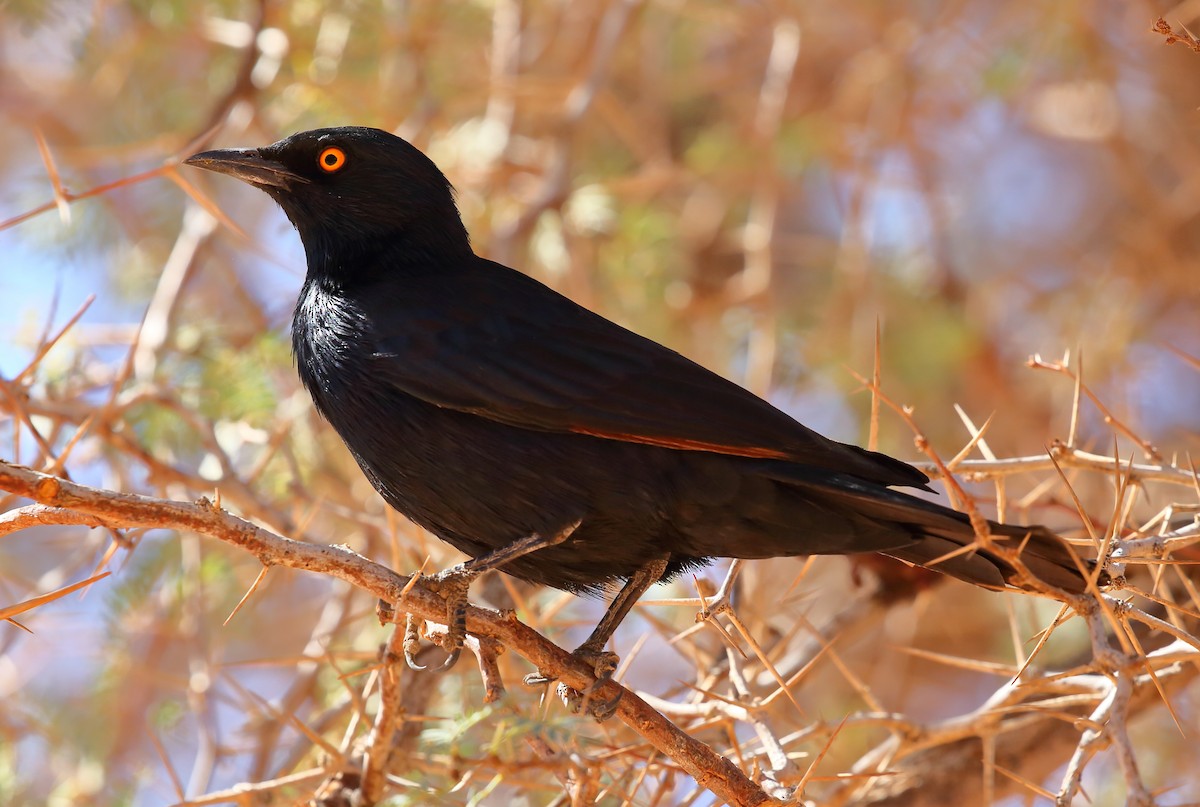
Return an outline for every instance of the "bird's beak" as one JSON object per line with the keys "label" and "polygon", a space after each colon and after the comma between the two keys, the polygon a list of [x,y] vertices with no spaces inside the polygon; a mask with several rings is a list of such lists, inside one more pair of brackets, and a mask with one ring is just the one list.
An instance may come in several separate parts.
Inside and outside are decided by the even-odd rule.
{"label": "bird's beak", "polygon": [[287,189],[296,184],[304,184],[310,182],[306,178],[291,171],[281,163],[263,156],[258,149],[226,149],[201,152],[186,159],[184,163],[212,171],[229,175],[256,186],[271,186]]}

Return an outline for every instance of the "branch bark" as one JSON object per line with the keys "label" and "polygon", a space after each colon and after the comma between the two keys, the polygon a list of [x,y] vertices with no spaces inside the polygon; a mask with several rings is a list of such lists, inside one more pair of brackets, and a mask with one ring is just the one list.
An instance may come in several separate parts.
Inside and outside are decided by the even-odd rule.
{"label": "branch bark", "polygon": [[[445,604],[439,596],[422,585],[360,555],[345,546],[309,544],[284,537],[230,514],[205,498],[189,503],[97,489],[0,460],[0,488],[48,507],[73,511],[111,527],[188,530],[227,542],[255,555],[266,566],[284,566],[334,576],[420,617],[441,623],[445,617]],[[702,786],[732,804],[749,806],[776,803],[728,759],[683,732],[631,691],[610,680],[596,696],[606,700],[622,694],[616,716],[658,750],[676,763]],[[472,606],[467,611],[467,631],[497,640],[531,662],[537,669],[555,674],[568,685],[580,691],[594,682],[591,669],[516,619],[515,615]],[[82,518],[81,523],[96,523]]]}

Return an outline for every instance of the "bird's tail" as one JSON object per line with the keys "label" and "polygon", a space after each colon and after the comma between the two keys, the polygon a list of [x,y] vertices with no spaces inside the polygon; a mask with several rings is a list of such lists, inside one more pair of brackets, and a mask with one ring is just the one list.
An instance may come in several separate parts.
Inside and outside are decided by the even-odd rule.
{"label": "bird's tail", "polygon": [[[787,478],[805,498],[818,499],[827,507],[840,511],[844,518],[875,525],[877,538],[857,550],[873,551],[940,572],[973,584],[994,589],[1016,588],[1037,590],[1009,561],[980,542],[967,515],[911,494],[840,474],[818,474],[795,465],[782,475],[772,469],[777,479]],[[1042,526],[1019,526],[988,521],[991,540],[996,546],[1019,549],[1022,566],[1044,584],[1073,593],[1084,593],[1094,562],[1082,560],[1060,536]],[[1098,583],[1107,583],[1107,577],[1101,573]]]}
{"label": "bird's tail", "polygon": [[[964,549],[977,543],[977,535],[966,519],[960,530],[950,530],[934,527],[923,532],[918,540],[910,545],[882,553],[895,558],[938,571],[973,584],[996,589],[1012,588],[1035,589],[1012,564],[999,555],[981,546],[973,549]],[[988,521],[991,538],[996,545],[1021,550],[1020,559],[1027,571],[1043,583],[1073,593],[1081,593],[1086,590],[1086,575],[1090,562],[1078,559],[1061,537],[1042,526],[1022,527]]]}

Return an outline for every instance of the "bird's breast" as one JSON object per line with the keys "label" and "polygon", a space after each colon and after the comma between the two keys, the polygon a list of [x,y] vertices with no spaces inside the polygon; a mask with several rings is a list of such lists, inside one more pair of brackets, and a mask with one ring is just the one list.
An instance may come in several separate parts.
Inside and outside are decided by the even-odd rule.
{"label": "bird's breast", "polygon": [[[306,289],[297,306],[293,327],[293,342],[299,374],[320,413],[337,431],[374,487],[392,507],[474,557],[533,533],[547,534],[578,518],[586,521],[576,541],[540,556],[537,562],[513,564],[507,571],[529,579],[569,588],[585,588],[612,577],[626,576],[663,551],[661,542],[667,512],[676,510],[673,480],[690,458],[652,447],[573,434],[520,428],[426,400],[403,389],[388,376],[388,367],[396,362],[424,366],[428,361],[429,334],[440,323],[425,320],[417,306],[390,308],[387,323],[372,322],[364,306],[318,289]],[[377,343],[380,330],[387,332],[387,360],[381,362]],[[615,558],[606,550],[615,540],[624,542],[625,550]]]}
{"label": "bird's breast", "polygon": [[372,342],[367,322],[353,301],[328,292],[309,281],[303,289],[294,314],[292,332],[293,350],[299,375],[322,415],[337,426],[340,409],[354,409],[357,405],[355,399],[369,373],[367,364]]}

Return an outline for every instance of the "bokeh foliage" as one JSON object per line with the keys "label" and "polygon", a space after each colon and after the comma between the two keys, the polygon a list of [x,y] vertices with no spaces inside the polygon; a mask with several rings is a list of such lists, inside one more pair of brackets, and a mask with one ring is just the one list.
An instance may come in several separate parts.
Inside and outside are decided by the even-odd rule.
{"label": "bokeh foliage", "polygon": [[[37,139],[43,137],[66,189],[77,193],[178,159],[200,143],[258,145],[303,128],[350,123],[389,127],[427,150],[452,179],[477,250],[517,266],[587,305],[736,379],[831,437],[865,443],[871,400],[850,371],[870,375],[880,323],[884,390],[907,405],[944,457],[969,438],[951,405],[990,425],[987,443],[1002,456],[1035,455],[1070,429],[1074,385],[1060,374],[1026,368],[1029,354],[1080,359],[1089,389],[1169,460],[1198,447],[1200,376],[1187,358],[1200,355],[1199,56],[1150,31],[1158,15],[1192,26],[1196,8],[1151,2],[1025,0],[1003,3],[548,0],[268,2],[17,2],[0,7],[1,218],[25,214],[54,195]],[[27,400],[33,423],[57,454],[92,413],[100,412],[66,466],[76,480],[186,500],[220,493],[223,505],[287,534],[351,546],[402,571],[457,562],[451,551],[388,513],[298,388],[287,351],[286,321],[304,268],[296,237],[266,196],[180,168],[191,195],[164,173],[0,230],[0,377]],[[67,598],[25,619],[33,634],[0,624],[0,802],[15,804],[156,804],[175,800],[168,764],[189,796],[312,767],[322,752],[280,715],[291,713],[335,745],[343,740],[383,632],[367,600],[327,580],[274,572],[235,619],[221,625],[259,571],[255,560],[186,535],[44,527],[0,539],[0,606],[85,576],[103,562],[117,573],[83,598]],[[414,698],[413,712],[443,718],[413,725],[397,775],[420,784],[394,803],[549,803],[561,790],[554,767],[528,751],[528,735],[594,761],[636,738],[579,722],[521,689],[504,708],[483,706],[478,678],[463,668]],[[1012,664],[1008,609],[1026,639],[1053,619],[1054,608],[944,585],[875,609],[838,641],[843,660],[887,709],[924,722],[971,710],[997,686],[992,677],[906,656],[897,645]],[[847,600],[872,603],[872,571],[824,558],[783,606],[800,561],[753,565],[743,583],[739,610],[763,642],[794,656],[797,612],[824,626]],[[665,638],[691,624],[693,610],[653,608],[617,635],[622,654],[649,635],[626,680],[663,697],[682,699],[725,661],[715,632],[669,648]],[[1169,805],[1198,800],[1193,750],[1160,704],[1134,724],[1147,780]],[[803,709],[771,713],[782,734],[865,708],[862,694],[826,661],[794,692]],[[492,580],[478,598],[511,606],[567,646],[597,606]],[[606,803],[686,803],[691,785],[659,774],[638,781],[639,755],[603,769]],[[1050,474],[1010,479],[1008,514],[1082,532],[1065,490],[1019,502]],[[1075,444],[1100,453],[1147,459],[1093,407],[1081,406]],[[0,457],[34,463],[47,457],[11,410],[0,411]],[[1101,754],[1085,780],[1093,804],[1123,804],[1123,777],[1111,754]],[[867,727],[841,735],[819,772],[844,774],[880,737]],[[51,321],[57,329],[90,293],[97,301],[27,378],[12,386]],[[1111,517],[1111,477],[1075,475],[1088,512]],[[1064,628],[1043,663],[1069,666],[1086,653],[1086,636]],[[906,425],[884,414],[878,447],[917,460]],[[1028,779],[1055,790],[1066,754],[1024,768]],[[1194,686],[1171,697],[1186,734],[1198,729]],[[229,220],[188,229],[199,197],[213,199]],[[1184,494],[1148,489],[1130,524]],[[813,782],[810,797],[850,799],[848,785]],[[752,745],[753,732],[731,724],[720,729]],[[820,732],[794,750],[819,753]],[[301,799],[312,782],[279,791]]]}

